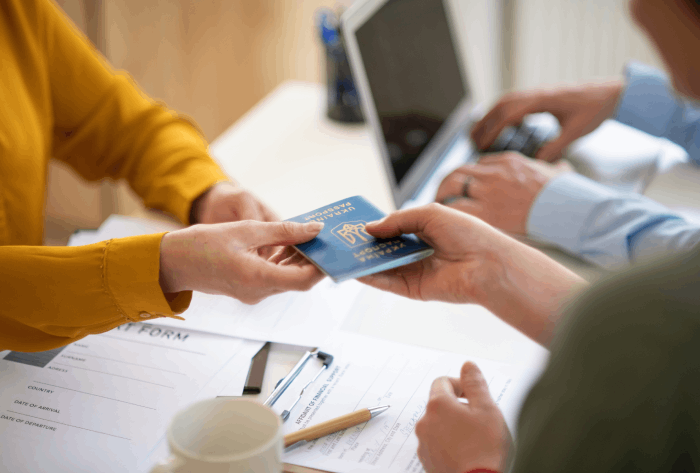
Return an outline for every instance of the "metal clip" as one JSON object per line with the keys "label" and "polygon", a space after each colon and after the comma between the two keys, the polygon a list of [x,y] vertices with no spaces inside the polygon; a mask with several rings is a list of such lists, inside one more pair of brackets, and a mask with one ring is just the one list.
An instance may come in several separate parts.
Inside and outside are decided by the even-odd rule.
{"label": "metal clip", "polygon": [[305,385],[294,402],[289,408],[284,410],[280,415],[283,422],[287,420],[291,411],[299,401],[308,387],[315,382],[318,378],[333,362],[333,356],[317,350],[312,352],[307,351],[286,377],[280,380],[273,391],[264,403],[265,406],[272,407],[279,398],[299,375],[308,361],[312,358],[317,358],[323,362],[323,366],[310,382]]}

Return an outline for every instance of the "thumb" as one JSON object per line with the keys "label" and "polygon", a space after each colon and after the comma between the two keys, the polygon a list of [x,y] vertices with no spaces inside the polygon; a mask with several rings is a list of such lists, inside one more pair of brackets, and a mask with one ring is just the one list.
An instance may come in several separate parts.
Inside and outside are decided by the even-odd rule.
{"label": "thumb", "polygon": [[476,407],[493,404],[488,388],[488,384],[476,364],[467,361],[462,367],[460,375],[460,385],[462,392],[462,396],[468,399],[470,405]]}
{"label": "thumb", "polygon": [[380,290],[393,293],[405,297],[410,297],[410,293],[409,288],[404,277],[402,277],[402,273],[406,271],[406,267],[402,267],[358,278],[358,281],[362,283]]}
{"label": "thumb", "polygon": [[259,247],[266,246],[273,246],[294,245],[306,242],[316,237],[325,225],[321,222],[316,222],[300,223],[299,222],[258,222],[252,223],[255,227],[252,236],[252,243]]}
{"label": "thumb", "polygon": [[581,136],[581,131],[577,128],[568,127],[561,130],[560,134],[557,138],[542,146],[536,154],[536,159],[551,162],[555,161],[560,158],[565,148],[566,148],[575,140]]}
{"label": "thumb", "polygon": [[389,238],[403,234],[422,233],[428,223],[442,206],[438,204],[430,204],[426,206],[397,211],[389,215],[378,221],[367,223],[366,228],[367,232],[378,238]]}

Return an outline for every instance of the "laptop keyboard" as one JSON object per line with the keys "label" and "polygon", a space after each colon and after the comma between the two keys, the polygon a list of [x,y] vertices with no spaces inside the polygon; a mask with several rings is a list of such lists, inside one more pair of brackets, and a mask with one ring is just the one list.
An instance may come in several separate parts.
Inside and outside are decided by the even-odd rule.
{"label": "laptop keyboard", "polygon": [[491,153],[507,151],[516,151],[528,157],[534,158],[538,150],[546,143],[556,136],[556,131],[550,127],[546,126],[540,126],[524,123],[518,126],[514,126],[507,127],[501,132],[495,141],[484,153]]}

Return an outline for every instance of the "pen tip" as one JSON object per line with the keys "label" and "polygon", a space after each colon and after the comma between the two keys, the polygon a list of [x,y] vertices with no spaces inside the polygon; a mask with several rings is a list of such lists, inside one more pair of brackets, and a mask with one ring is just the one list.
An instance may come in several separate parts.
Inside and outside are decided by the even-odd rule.
{"label": "pen tip", "polygon": [[372,408],[367,409],[369,410],[371,414],[371,418],[373,418],[378,415],[384,412],[391,407],[389,406],[391,405],[382,405],[384,406],[379,406]]}

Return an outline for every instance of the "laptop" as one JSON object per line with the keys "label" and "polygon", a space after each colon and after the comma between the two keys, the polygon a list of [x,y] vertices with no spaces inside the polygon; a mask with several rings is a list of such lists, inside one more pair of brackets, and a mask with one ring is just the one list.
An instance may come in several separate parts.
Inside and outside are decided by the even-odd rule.
{"label": "laptop", "polygon": [[[455,30],[461,26],[452,12],[449,0],[356,0],[341,18],[347,54],[365,116],[379,149],[396,208],[406,208],[432,202],[443,178],[459,166],[478,159],[479,155],[467,134],[476,115],[465,62]],[[518,150],[531,157],[550,134],[526,123],[519,127],[504,130],[489,151]]]}

